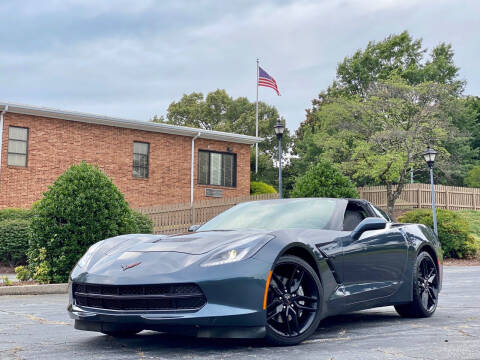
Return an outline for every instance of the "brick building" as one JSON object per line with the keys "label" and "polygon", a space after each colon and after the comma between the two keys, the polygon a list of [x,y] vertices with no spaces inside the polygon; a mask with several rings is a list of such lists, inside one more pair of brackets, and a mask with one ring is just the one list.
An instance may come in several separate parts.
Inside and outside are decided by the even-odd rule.
{"label": "brick building", "polygon": [[50,184],[71,165],[84,161],[97,165],[109,176],[124,195],[132,207],[137,207],[188,202],[205,199],[211,196],[231,197],[248,195],[250,187],[250,146],[262,139],[244,135],[122,119],[54,109],[6,103],[0,103],[0,208],[15,207],[27,208],[40,198]]}

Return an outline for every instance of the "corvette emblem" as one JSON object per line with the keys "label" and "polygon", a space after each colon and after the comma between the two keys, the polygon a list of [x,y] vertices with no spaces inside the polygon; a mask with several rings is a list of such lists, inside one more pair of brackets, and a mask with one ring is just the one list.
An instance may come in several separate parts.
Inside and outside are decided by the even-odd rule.
{"label": "corvette emblem", "polygon": [[141,262],[136,262],[138,263],[134,263],[129,265],[121,265],[123,271],[125,271],[132,268],[137,266],[141,264]]}

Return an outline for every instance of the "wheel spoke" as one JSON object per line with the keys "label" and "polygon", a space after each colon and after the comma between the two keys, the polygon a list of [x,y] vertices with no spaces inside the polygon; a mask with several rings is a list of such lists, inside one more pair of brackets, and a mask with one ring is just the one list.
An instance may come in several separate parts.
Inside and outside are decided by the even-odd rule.
{"label": "wheel spoke", "polygon": [[277,316],[281,313],[283,309],[282,309],[278,311],[277,311],[274,313],[267,316],[267,321],[268,321]]}
{"label": "wheel spoke", "polygon": [[272,289],[278,296],[282,296],[284,295],[280,289],[277,289],[279,288],[275,285],[274,287],[271,283],[270,285],[270,289]]}
{"label": "wheel spoke", "polygon": [[428,299],[429,295],[428,294],[428,290],[424,289],[426,290],[423,290],[421,297],[422,304],[424,308],[424,309],[428,310]]}
{"label": "wheel spoke", "polygon": [[293,293],[297,292],[300,287],[301,284],[305,273],[304,269],[300,269],[299,271],[299,275],[297,280],[293,288],[291,288],[292,293]]}
{"label": "wheel spoke", "polygon": [[312,297],[301,295],[299,295],[294,298],[296,302],[297,301],[305,301],[316,302],[317,300],[317,298],[316,297]]}
{"label": "wheel spoke", "polygon": [[428,279],[428,281],[431,285],[436,277],[436,275],[434,272],[433,275],[431,275]]}
{"label": "wheel spoke", "polygon": [[287,334],[290,335],[292,334],[290,326],[288,319],[288,309],[287,307],[286,311],[282,312],[282,317],[287,327]]}
{"label": "wheel spoke", "polygon": [[422,264],[422,272],[423,278],[426,278],[427,276],[428,271],[427,269],[427,265],[425,260],[423,260],[421,264]]}
{"label": "wheel spoke", "polygon": [[285,291],[285,287],[283,283],[279,277],[277,275],[273,274],[272,277],[275,281],[275,283],[278,289],[283,293]]}
{"label": "wheel spoke", "polygon": [[429,294],[432,300],[432,302],[436,302],[438,296],[438,292],[434,287],[430,286],[429,285],[428,290]]}
{"label": "wheel spoke", "polygon": [[298,266],[295,266],[291,275],[287,283],[287,287],[286,285],[287,291],[291,291],[291,288],[294,283],[295,279],[295,276],[298,269]]}
{"label": "wheel spoke", "polygon": [[316,312],[317,310],[316,308],[310,307],[303,305],[297,303],[299,302],[295,302],[295,306],[296,305],[298,309],[309,312]]}
{"label": "wheel spoke", "polygon": [[275,298],[272,303],[268,304],[267,308],[267,312],[268,312],[270,308],[271,309],[281,304],[283,302],[281,301],[277,298]]}
{"label": "wheel spoke", "polygon": [[290,315],[292,319],[293,326],[295,333],[299,334],[299,325],[298,321],[297,312],[295,310],[291,309],[290,310]]}

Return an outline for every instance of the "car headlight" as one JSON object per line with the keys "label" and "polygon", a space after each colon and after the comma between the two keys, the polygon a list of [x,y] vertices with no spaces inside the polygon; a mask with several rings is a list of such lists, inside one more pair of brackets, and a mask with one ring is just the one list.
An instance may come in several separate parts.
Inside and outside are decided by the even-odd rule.
{"label": "car headlight", "polygon": [[250,257],[254,255],[265,245],[275,237],[272,235],[258,235],[243,239],[230,245],[218,252],[214,254],[201,264],[202,267],[216,266],[236,262]]}
{"label": "car headlight", "polygon": [[83,268],[87,267],[89,263],[96,251],[103,243],[103,240],[92,245],[87,251],[80,259],[77,264],[77,266],[79,266]]}

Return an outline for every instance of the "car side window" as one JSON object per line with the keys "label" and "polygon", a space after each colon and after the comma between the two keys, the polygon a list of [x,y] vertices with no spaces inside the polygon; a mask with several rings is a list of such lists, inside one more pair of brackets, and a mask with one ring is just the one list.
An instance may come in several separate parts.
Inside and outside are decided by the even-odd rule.
{"label": "car side window", "polygon": [[367,217],[365,210],[360,206],[354,203],[349,203],[345,211],[343,225],[343,231],[353,231],[360,222]]}
{"label": "car side window", "polygon": [[391,222],[392,221],[388,215],[382,210],[378,208],[377,207],[372,205],[373,210],[374,210],[378,217],[384,218],[387,222]]}

